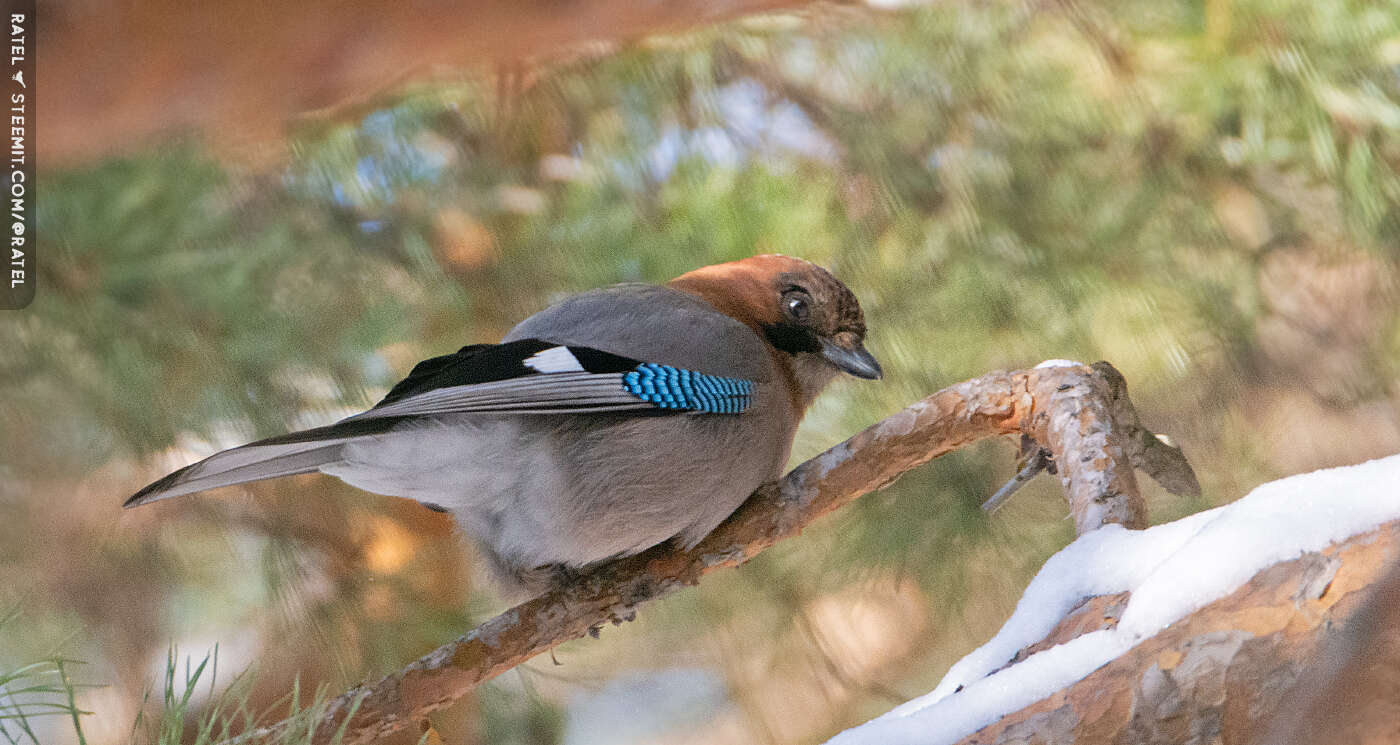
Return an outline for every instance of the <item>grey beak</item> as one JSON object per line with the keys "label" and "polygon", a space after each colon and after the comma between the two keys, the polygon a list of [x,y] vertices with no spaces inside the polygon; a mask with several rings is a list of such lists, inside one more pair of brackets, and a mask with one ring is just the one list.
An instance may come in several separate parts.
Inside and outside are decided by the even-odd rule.
{"label": "grey beak", "polygon": [[882,369],[877,360],[858,342],[852,347],[848,348],[828,339],[821,339],[821,353],[824,358],[836,367],[858,378],[873,380],[882,378]]}

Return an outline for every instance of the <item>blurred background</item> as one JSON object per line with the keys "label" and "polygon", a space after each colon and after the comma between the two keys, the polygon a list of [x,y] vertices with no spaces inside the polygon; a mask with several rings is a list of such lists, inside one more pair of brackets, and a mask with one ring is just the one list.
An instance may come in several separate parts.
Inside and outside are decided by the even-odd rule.
{"label": "blurred background", "polygon": [[[146,482],[222,447],[332,420],[373,403],[419,359],[499,337],[511,325],[564,294],[626,280],[661,281],[698,266],[773,251],[825,264],[861,297],[885,380],[837,383],[810,411],[792,457],[801,461],[941,387],[991,371],[1057,358],[1112,361],[1126,376],[1146,424],[1181,444],[1203,481],[1201,499],[1174,498],[1143,479],[1155,523],[1230,501],[1270,478],[1400,452],[1400,9],[1390,0],[1011,1],[841,4],[744,2],[341,5],[104,4],[76,1],[39,7],[39,297],[29,309],[0,315],[0,672],[56,655],[69,658],[86,743],[146,743],[165,688],[168,654],[198,662],[218,646],[215,691],[241,673],[248,708],[278,718],[292,689],[336,691],[392,671],[503,609],[446,516],[314,475],[237,487],[123,512],[119,503]],[[638,620],[512,670],[431,720],[445,742],[470,744],[815,743],[931,688],[951,662],[993,634],[1040,563],[1073,536],[1057,481],[1043,476],[990,518],[978,505],[1013,473],[1014,443],[991,442],[939,459],[747,563],[641,610]],[[77,742],[71,720],[50,717],[33,723],[42,743]],[[191,711],[213,701],[205,676]]]}

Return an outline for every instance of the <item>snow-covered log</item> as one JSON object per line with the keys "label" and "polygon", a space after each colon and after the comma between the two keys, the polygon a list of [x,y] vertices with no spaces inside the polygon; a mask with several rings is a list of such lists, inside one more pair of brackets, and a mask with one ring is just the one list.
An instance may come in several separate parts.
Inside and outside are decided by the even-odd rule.
{"label": "snow-covered log", "polygon": [[830,741],[831,745],[918,745],[1022,743],[1095,745],[1099,743],[1400,743],[1400,459],[1398,455],[1359,465],[1304,474],[1265,484],[1234,503],[1141,531],[1110,525],[1084,535],[1046,562],[1000,633],[952,667],[936,689]]}

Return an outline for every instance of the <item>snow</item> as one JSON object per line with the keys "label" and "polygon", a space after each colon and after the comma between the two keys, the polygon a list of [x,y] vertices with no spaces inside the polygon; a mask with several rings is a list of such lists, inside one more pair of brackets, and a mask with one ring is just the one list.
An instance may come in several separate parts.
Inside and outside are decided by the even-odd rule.
{"label": "snow", "polygon": [[1058,359],[1048,359],[1036,365],[1033,369],[1045,369],[1057,367],[1083,366],[1083,363],[1077,362],[1072,360]]}
{"label": "snow", "polygon": [[[1400,454],[1357,465],[1308,473],[1264,484],[1234,503],[1140,531],[1110,525],[1083,536],[1048,560],[1028,587],[1011,618],[994,638],[956,663],[933,691],[899,706],[882,716],[834,737],[827,745],[942,745],[956,741],[1079,680],[1177,620],[1239,588],[1261,570],[1400,518]],[[1126,591],[1132,593],[1117,627],[1084,635],[1031,656],[994,674],[1018,651],[1043,639],[1083,598]]]}

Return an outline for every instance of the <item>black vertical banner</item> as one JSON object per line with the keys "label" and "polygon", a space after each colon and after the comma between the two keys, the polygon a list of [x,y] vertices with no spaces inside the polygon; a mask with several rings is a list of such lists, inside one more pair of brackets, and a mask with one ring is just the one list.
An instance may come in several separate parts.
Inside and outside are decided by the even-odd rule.
{"label": "black vertical banner", "polygon": [[36,293],[37,271],[36,242],[33,230],[35,182],[35,58],[37,42],[35,34],[35,0],[4,0],[4,18],[3,75],[0,80],[4,92],[5,122],[3,143],[4,207],[1,233],[4,237],[4,270],[0,277],[0,309],[22,309],[32,302]]}

